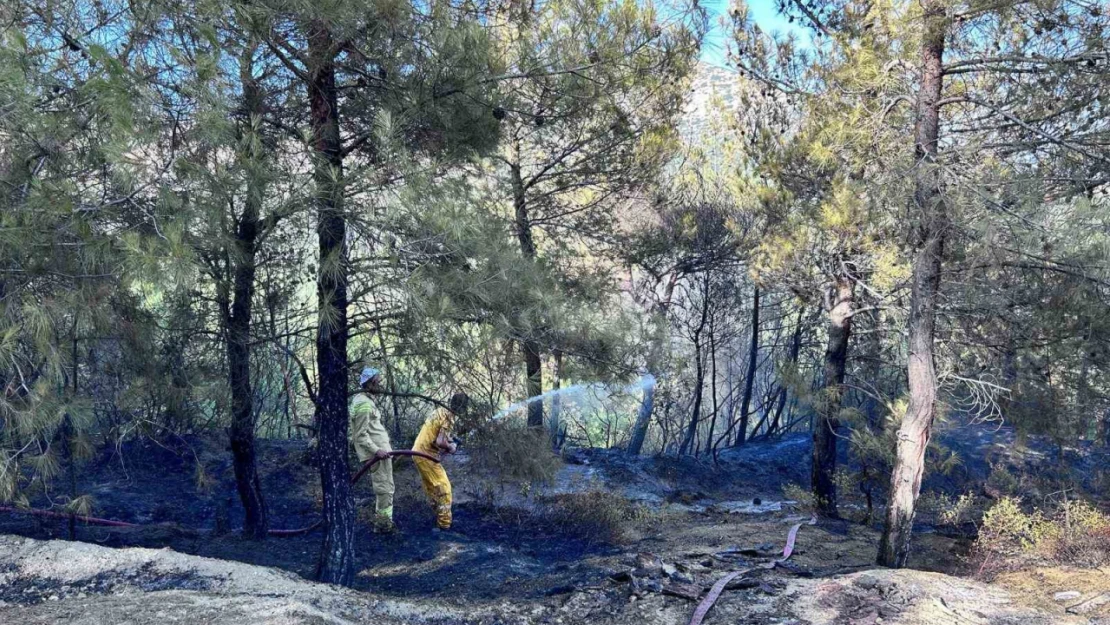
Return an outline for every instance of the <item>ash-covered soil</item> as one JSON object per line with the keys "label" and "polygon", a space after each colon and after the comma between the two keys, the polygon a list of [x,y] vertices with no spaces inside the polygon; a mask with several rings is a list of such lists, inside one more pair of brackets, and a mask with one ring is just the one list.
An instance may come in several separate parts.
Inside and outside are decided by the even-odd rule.
{"label": "ash-covered soil", "polygon": [[89,544],[0,536],[0,622],[21,624],[152,625],[171,623],[238,625],[346,625],[351,624],[526,625],[587,623],[605,625],[679,624],[688,622],[705,588],[697,582],[703,568],[749,571],[728,585],[704,622],[749,625],[877,624],[924,625],[1093,625],[1105,621],[1055,608],[1030,607],[1006,590],[951,576],[912,570],[879,570],[815,578],[790,570],[751,565],[724,553],[707,559],[722,562],[709,567],[696,561],[707,554],[676,555],[674,564],[649,553],[624,559],[622,568],[603,582],[532,600],[466,601],[461,605],[435,597],[407,600],[310,582],[280,570],[159,550],[136,548],[112,549]]}
{"label": "ash-covered soil", "polygon": [[[145,524],[137,529],[77,525],[78,544],[2,538],[0,554],[0,623],[145,623],[146,614],[164,614],[148,622],[293,623],[380,622],[507,623],[685,623],[712,583],[732,570],[749,569],[718,601],[706,623],[1094,623],[1108,615],[1104,608],[1084,617],[1070,615],[1047,594],[1024,590],[1011,597],[1001,586],[981,586],[952,576],[921,577],[966,587],[965,604],[944,606],[950,593],[928,583],[918,592],[920,572],[878,572],[882,583],[852,576],[872,568],[879,528],[854,522],[825,520],[801,528],[795,550],[786,566],[765,567],[780,555],[790,526],[809,521],[809,514],[783,499],[782,486],[807,480],[809,446],[803,435],[723,453],[719,462],[666,458],[631,458],[616,450],[571,451],[552,485],[531,491],[474,474],[464,453],[446,464],[456,490],[455,531],[441,536],[431,532],[433,519],[410,461],[396,460],[398,534],[380,537],[361,524],[357,537],[358,573],[353,591],[312,584],[320,533],[256,542],[242,540],[234,530],[242,524],[227,449],[220,440],[196,439],[170,444],[139,440],[105,450],[81,469],[77,491],[94,496],[95,516]],[[304,441],[262,441],[258,452],[274,528],[303,527],[317,520],[318,474],[304,459]],[[954,445],[995,454],[991,462],[967,461],[956,473],[934,478],[933,487],[955,494],[984,479],[1002,457],[1020,472],[1020,463],[1053,462],[1052,453],[1008,453],[1005,430],[946,437]],[[933,531],[926,516],[916,540],[911,566],[936,573],[963,574],[970,535]],[[603,513],[576,520],[559,513],[561,501],[601,494],[586,503],[633,502],[635,514],[612,533]],[[0,533],[40,539],[68,538],[66,521],[0,513]],[[47,558],[85,558],[98,565],[79,568],[81,577],[26,565]],[[981,587],[1018,615],[975,616],[971,607]],[[310,599],[294,599],[261,585],[226,585],[243,574],[277,581]],[[373,606],[411,606],[399,622],[375,612]],[[373,508],[368,482],[355,488],[361,510]],[[37,494],[33,505],[43,508],[60,498],[58,491]],[[666,567],[639,571],[645,554]],[[1080,590],[1097,600],[1097,575]],[[945,609],[962,616],[944,619]]]}

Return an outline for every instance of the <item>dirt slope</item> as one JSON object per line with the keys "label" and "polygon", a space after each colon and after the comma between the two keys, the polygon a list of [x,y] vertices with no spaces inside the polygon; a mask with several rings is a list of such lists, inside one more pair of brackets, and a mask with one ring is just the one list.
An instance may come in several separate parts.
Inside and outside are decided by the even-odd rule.
{"label": "dirt slope", "polygon": [[365,593],[306,581],[295,575],[275,569],[182,554],[166,549],[112,549],[79,542],[34,540],[0,535],[0,623],[35,623],[104,625],[174,623],[264,624],[375,623],[386,625],[405,623],[461,623],[461,616],[443,608],[411,602],[380,599]]}

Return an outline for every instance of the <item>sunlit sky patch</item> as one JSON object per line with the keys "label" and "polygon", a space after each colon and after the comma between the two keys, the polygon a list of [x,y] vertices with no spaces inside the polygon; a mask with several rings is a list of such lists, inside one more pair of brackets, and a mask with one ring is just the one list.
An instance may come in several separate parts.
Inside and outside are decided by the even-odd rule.
{"label": "sunlit sky patch", "polygon": [[[711,27],[704,43],[701,58],[704,62],[727,68],[727,28],[722,25],[722,18],[726,18],[730,0],[703,0],[700,4],[709,14]],[[775,0],[747,0],[752,18],[764,31],[773,32],[777,31],[783,34],[793,33],[802,41],[809,41],[809,33],[803,28],[791,23],[777,12]]]}

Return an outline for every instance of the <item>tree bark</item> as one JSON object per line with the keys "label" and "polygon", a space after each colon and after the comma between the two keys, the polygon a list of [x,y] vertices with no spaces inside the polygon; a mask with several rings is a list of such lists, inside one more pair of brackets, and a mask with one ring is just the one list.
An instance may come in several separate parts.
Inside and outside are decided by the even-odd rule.
{"label": "tree bark", "polygon": [[318,385],[316,400],[316,421],[319,429],[318,453],[324,508],[325,533],[316,572],[318,581],[349,586],[353,580],[355,513],[352,497],[348,464],[348,413],[347,300],[348,263],[346,241],[346,224],[342,203],[342,164],[336,73],[334,59],[336,52],[331,32],[324,23],[312,22],[307,33],[310,66],[308,87],[314,156],[314,178],[318,216],[319,273],[317,278],[318,328],[316,340]]}
{"label": "tree bark", "polygon": [[[232,278],[231,301],[225,315],[226,347],[228,363],[228,378],[231,395],[232,419],[229,434],[237,490],[245,511],[244,538],[262,540],[268,535],[268,515],[257,468],[255,442],[256,425],[250,364],[250,340],[256,267],[255,258],[260,219],[262,190],[256,176],[249,174],[243,212],[234,233],[234,250],[232,254]],[[254,49],[248,48],[241,58],[240,74],[243,91],[244,107],[248,115],[245,124],[250,125],[263,114],[261,90],[253,76],[251,58]],[[243,154],[242,159],[251,160],[257,155]]]}
{"label": "tree bark", "polygon": [[[522,344],[525,366],[526,378],[526,392],[529,398],[536,397],[543,394],[542,375],[542,358],[538,343],[531,340],[526,340]],[[544,420],[543,401],[537,400],[528,404],[528,412],[527,423],[530,428],[542,428]]]}
{"label": "tree bark", "polygon": [[743,445],[746,441],[750,415],[750,407],[756,373],[759,341],[760,317],[760,293],[758,286],[754,288],[751,324],[751,337],[749,349],[748,369],[746,376],[741,405],[741,416],[736,441],[737,446]]}
{"label": "tree bark", "polygon": [[938,149],[939,107],[943,85],[942,63],[945,44],[946,15],[943,3],[938,0],[923,0],[925,31],[921,49],[922,81],[917,97],[917,117],[915,123],[915,195],[911,208],[917,212],[913,240],[916,250],[912,267],[912,291],[908,323],[909,345],[908,379],[910,396],[907,410],[898,431],[896,455],[891,478],[890,499],[877,559],[878,564],[893,567],[905,567],[908,558],[916,503],[919,496],[926,452],[935,415],[936,379],[933,344],[941,268],[947,224],[946,208],[942,197],[936,159]]}
{"label": "tree bark", "polygon": [[[514,204],[514,220],[522,256],[529,261],[535,261],[536,254],[524,185],[519,164],[514,163],[510,167]],[[526,374],[526,392],[529,398],[543,394],[542,371],[542,355],[539,343],[529,336],[521,342]],[[543,401],[535,401],[528,404],[527,425],[532,428],[543,428]],[[527,331],[531,335],[535,333],[535,327]]]}
{"label": "tree bark", "polygon": [[836,486],[834,480],[840,423],[837,416],[841,406],[854,304],[854,282],[849,276],[841,274],[827,295],[826,304],[828,324],[828,342],[824,358],[825,388],[813,434],[811,477],[811,487],[820,513],[831,518],[839,518]]}

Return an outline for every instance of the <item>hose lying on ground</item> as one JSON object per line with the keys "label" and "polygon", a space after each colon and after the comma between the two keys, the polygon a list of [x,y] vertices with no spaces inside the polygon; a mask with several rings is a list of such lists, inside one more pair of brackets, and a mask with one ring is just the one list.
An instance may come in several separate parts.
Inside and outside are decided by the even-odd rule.
{"label": "hose lying on ground", "polygon": [[[280,537],[287,537],[300,535],[309,533],[317,529],[323,525],[324,521],[322,519],[309,526],[295,529],[272,529],[268,530],[268,535]],[[437,463],[441,462],[439,458],[418,451],[402,450],[389,452],[390,457],[408,456],[415,457],[420,457]],[[372,458],[363,465],[359,471],[355,473],[351,480],[352,485],[358,482],[380,459],[378,458]]]}
{"label": "hose lying on ground", "polygon": [[24,508],[19,508],[0,506],[0,512],[4,512],[26,514],[51,518],[64,519],[68,519],[72,518],[87,524],[100,525],[114,527],[141,527],[137,524],[81,515],[74,515],[66,513],[47,510]]}
{"label": "hose lying on ground", "polygon": [[[728,584],[732,580],[753,570],[752,567],[732,572],[719,579],[713,586],[708,594],[697,607],[688,625],[701,625],[708,612],[713,606]],[[796,523],[789,531],[782,557],[760,566],[760,568],[772,568],[787,561],[793,553],[797,535],[803,525],[817,525],[817,519],[815,515],[808,523]]]}
{"label": "hose lying on ground", "polygon": [[[100,518],[39,509],[0,506],[0,512],[6,512],[14,514],[24,514],[59,519],[74,519],[87,524],[114,527],[134,528],[144,526],[139,524]],[[293,536],[308,533],[323,525],[323,519],[310,526],[291,530],[275,529],[269,530],[269,535],[282,537],[287,536]],[[423,458],[437,463],[441,462],[438,458],[418,451],[398,450],[389,453],[390,457],[410,456]],[[351,479],[352,485],[358,482],[380,459],[374,458],[365,463]]]}

